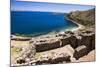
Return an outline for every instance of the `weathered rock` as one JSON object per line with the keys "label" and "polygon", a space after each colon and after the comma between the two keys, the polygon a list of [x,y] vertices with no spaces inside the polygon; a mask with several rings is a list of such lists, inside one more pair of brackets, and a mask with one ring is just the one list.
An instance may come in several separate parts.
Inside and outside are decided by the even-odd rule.
{"label": "weathered rock", "polygon": [[17,64],[21,64],[26,63],[25,59],[19,59],[18,61],[17,59]]}
{"label": "weathered rock", "polygon": [[34,59],[34,56],[36,52],[36,50],[35,45],[31,44],[29,45],[28,45],[25,47],[23,49],[20,54],[16,60],[18,60],[16,62],[20,64],[22,63],[26,63],[27,57],[30,61],[33,57]]}
{"label": "weathered rock", "polygon": [[60,41],[54,41],[56,42],[49,43],[37,44],[36,45],[36,52],[40,52],[53,49],[61,47],[60,46]]}
{"label": "weathered rock", "polygon": [[91,43],[92,41],[91,46],[91,50],[95,49],[95,34],[93,34],[92,37]]}
{"label": "weathered rock", "polygon": [[82,45],[82,46],[77,47],[75,50],[73,57],[77,58],[75,59],[77,60],[81,57],[82,57],[88,54],[89,52],[89,51],[86,46]]}
{"label": "weathered rock", "polygon": [[70,36],[72,37],[69,37],[69,44],[74,48],[78,47],[77,40],[78,39],[74,36]]}
{"label": "weathered rock", "polygon": [[[95,48],[95,35],[94,34],[88,35],[90,34],[84,35],[76,34],[78,35],[74,34],[76,35],[72,35],[68,37],[69,36],[64,36],[66,37],[62,38],[59,40],[53,42],[49,41],[51,42],[46,42],[46,40],[45,43],[42,43],[43,42],[45,41],[43,41],[41,43],[37,44],[36,45],[36,51],[39,52],[53,49],[57,48],[70,44],[72,47],[73,48],[75,49],[76,48],[79,46],[84,45],[88,48],[87,49],[91,51],[92,50]],[[83,32],[82,34],[84,34]]]}
{"label": "weathered rock", "polygon": [[41,61],[37,61],[36,63],[37,65],[44,64],[55,64],[65,61],[66,63],[70,62],[70,56],[66,57],[60,57],[53,59],[45,60]]}
{"label": "weathered rock", "polygon": [[62,46],[64,46],[70,43],[69,38],[63,38],[62,40],[61,38]]}
{"label": "weathered rock", "polygon": [[91,50],[95,49],[95,34],[92,34],[88,36],[82,36],[81,42],[80,45],[85,45],[90,52]]}
{"label": "weathered rock", "polygon": [[78,58],[80,59],[76,61],[81,62],[88,62],[95,61],[95,50],[90,51],[87,55],[86,55],[80,58]]}
{"label": "weathered rock", "polygon": [[78,44],[80,44],[80,40],[75,37],[77,36],[72,36],[65,38],[61,39],[62,43],[62,46],[69,44],[75,49],[77,46],[78,48]]}

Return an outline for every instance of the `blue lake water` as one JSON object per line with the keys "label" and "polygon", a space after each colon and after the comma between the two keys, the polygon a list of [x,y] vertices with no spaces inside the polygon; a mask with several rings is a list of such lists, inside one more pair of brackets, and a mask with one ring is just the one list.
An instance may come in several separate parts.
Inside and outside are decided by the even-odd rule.
{"label": "blue lake water", "polygon": [[35,12],[21,11],[12,11],[11,14],[11,34],[17,34],[15,33],[22,34],[38,34],[47,33],[53,31],[59,31],[66,28],[67,29],[73,27],[71,28],[78,26],[72,22],[68,20],[65,20],[64,16],[66,15],[64,13],[60,13],[46,12]]}

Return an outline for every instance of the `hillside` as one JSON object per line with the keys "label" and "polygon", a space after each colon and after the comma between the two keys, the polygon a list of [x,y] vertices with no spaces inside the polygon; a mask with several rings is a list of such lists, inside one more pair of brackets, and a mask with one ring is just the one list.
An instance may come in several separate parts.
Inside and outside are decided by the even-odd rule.
{"label": "hillside", "polygon": [[78,23],[83,25],[87,27],[94,27],[95,25],[95,9],[89,9],[91,10],[81,11],[77,11],[69,13],[65,18],[68,18],[77,22]]}

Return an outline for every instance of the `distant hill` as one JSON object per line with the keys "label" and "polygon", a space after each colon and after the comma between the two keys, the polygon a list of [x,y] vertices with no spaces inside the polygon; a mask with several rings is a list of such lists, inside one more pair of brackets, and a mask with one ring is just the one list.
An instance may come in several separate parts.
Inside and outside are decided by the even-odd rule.
{"label": "distant hill", "polygon": [[65,18],[68,18],[77,22],[78,23],[79,23],[87,27],[95,27],[95,9],[96,8],[84,11],[75,11],[68,14]]}

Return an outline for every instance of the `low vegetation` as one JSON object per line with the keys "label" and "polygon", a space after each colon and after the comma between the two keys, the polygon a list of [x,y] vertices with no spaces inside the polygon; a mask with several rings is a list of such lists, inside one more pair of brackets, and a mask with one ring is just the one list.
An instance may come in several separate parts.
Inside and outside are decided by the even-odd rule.
{"label": "low vegetation", "polygon": [[77,22],[78,23],[79,23],[87,27],[95,27],[95,9],[89,9],[91,10],[83,11],[77,11],[69,13],[66,17],[65,15],[65,18],[68,18]]}

